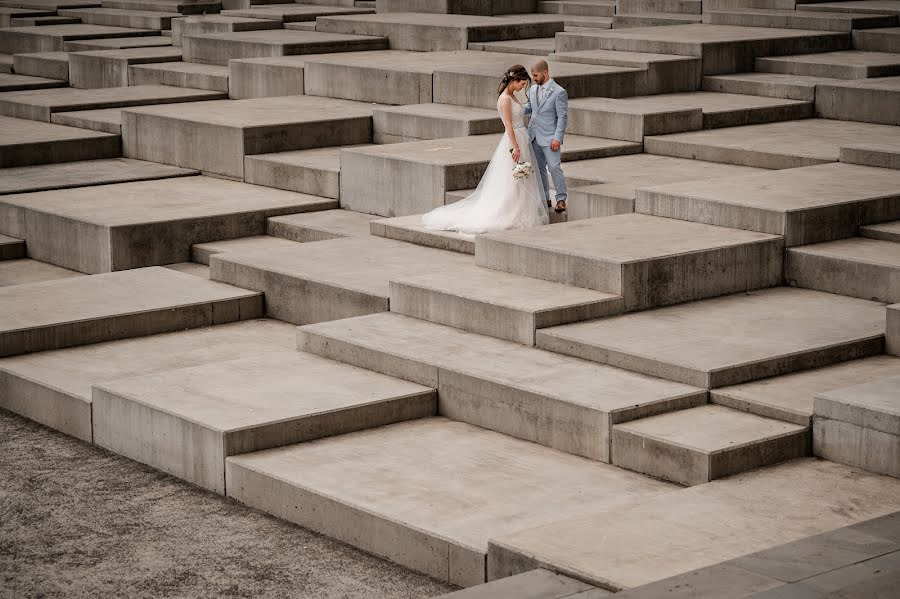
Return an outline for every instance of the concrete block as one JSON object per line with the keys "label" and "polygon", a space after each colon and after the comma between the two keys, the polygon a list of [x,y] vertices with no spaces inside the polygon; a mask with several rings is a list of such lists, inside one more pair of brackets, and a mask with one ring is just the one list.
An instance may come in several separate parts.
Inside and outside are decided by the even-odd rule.
{"label": "concrete block", "polygon": [[194,175],[194,171],[152,163],[121,158],[92,160],[5,169],[0,180],[0,195],[45,191],[49,190],[157,179],[164,179]]}
{"label": "concrete block", "polygon": [[384,219],[372,220],[371,225],[371,234],[376,236],[399,240],[418,245],[471,255],[475,254],[474,236],[448,231],[439,231],[426,229],[422,222],[422,214]]}
{"label": "concrete block", "polygon": [[[542,348],[705,388],[721,387],[881,353],[883,345],[884,321],[882,304],[813,291],[781,287],[747,294],[733,295],[596,321],[543,329],[537,333],[537,345]],[[658,344],[661,336],[672,341],[664,345]]]}
{"label": "concrete block", "polygon": [[[587,50],[568,52],[554,52],[553,59],[560,62],[570,62],[635,68],[641,70],[631,75],[634,81],[633,93],[624,95],[638,95],[697,91],[702,76],[701,59],[697,57],[609,50]],[[628,86],[622,85],[622,91],[626,91]],[[615,97],[612,93],[603,95]],[[625,79],[624,73],[620,79]]]}
{"label": "concrete block", "polygon": [[890,222],[860,227],[860,236],[865,238],[886,240],[887,241],[900,242],[900,221]]}
{"label": "concrete block", "polygon": [[879,29],[867,29],[857,30],[852,33],[853,39],[853,48],[859,50],[877,52],[881,52],[896,53],[900,52],[900,30],[896,27]]}
{"label": "concrete block", "polygon": [[296,214],[274,217],[270,217],[267,221],[267,234],[303,243],[348,237],[365,237],[369,235],[370,221],[374,218],[370,215],[344,210],[327,210],[303,214]]}
{"label": "concrete block", "polygon": [[776,73],[753,73],[742,73],[731,75],[720,75],[703,77],[702,90],[712,92],[751,95],[807,101],[815,101],[816,86],[834,82],[829,78],[800,76]]}
{"label": "concrete block", "polygon": [[0,28],[7,28],[11,27],[11,19],[29,18],[51,16],[55,14],[54,10],[31,9],[10,7],[0,7]]}
{"label": "concrete block", "polygon": [[168,62],[177,62],[181,60],[181,49],[169,47],[152,47],[69,53],[69,80],[72,87],[84,89],[126,87],[130,85],[129,66],[137,64]]}
{"label": "concrete block", "polygon": [[26,257],[25,246],[24,240],[11,237],[4,235],[0,235],[0,261],[13,260],[22,259]]}
{"label": "concrete block", "polygon": [[76,52],[131,48],[172,46],[171,38],[164,35],[152,35],[150,36],[100,39],[92,39],[77,41],[68,41],[63,43],[63,50],[66,52]]}
{"label": "concrete block", "polygon": [[222,6],[221,2],[212,0],[103,0],[104,7],[109,8],[177,13],[185,15],[204,14],[219,11]]}
{"label": "concrete block", "polygon": [[895,304],[886,308],[886,353],[900,357],[900,305]]}
{"label": "concrete block", "polygon": [[462,0],[376,0],[376,8],[379,13],[427,13],[490,16],[521,13],[535,13],[537,8],[538,0],[488,0],[484,1]]}
{"label": "concrete block", "polygon": [[554,37],[547,38],[539,38],[516,40],[475,43],[470,43],[468,49],[472,50],[501,53],[510,54],[520,54],[531,55],[541,57],[546,57],[550,54],[554,53],[556,45]]}
{"label": "concrete block", "polygon": [[275,251],[285,248],[292,247],[297,243],[278,237],[263,235],[254,236],[195,244],[191,249],[191,258],[193,262],[209,266],[209,260],[212,255],[235,251],[239,252],[254,251]]}
{"label": "concrete block", "polygon": [[570,598],[581,599],[577,596],[584,591],[595,590],[603,593],[595,597],[606,597],[607,593],[580,581],[542,569],[536,569],[515,576],[511,576],[444,595],[439,599],[504,599],[508,598],[529,599],[557,599]]}
{"label": "concrete block", "polygon": [[617,14],[613,19],[613,29],[667,26],[674,26],[698,23],[702,23],[702,16],[691,14],[659,13],[644,13],[642,14]]}
{"label": "concrete block", "polygon": [[225,10],[221,11],[222,16],[275,20],[284,23],[314,23],[317,18],[321,16],[372,14],[376,10],[368,8],[358,8],[347,6],[317,6],[309,4],[273,3],[272,4],[254,5],[248,8]]}
{"label": "concrete block", "polygon": [[900,169],[900,142],[882,142],[858,143],[840,148],[840,161],[845,163],[858,164],[882,168]]}
{"label": "concrete block", "polygon": [[121,132],[121,108],[106,108],[108,109],[87,110],[53,113],[51,116],[51,123],[109,133],[119,135]]}
{"label": "concrete block", "polygon": [[[80,273],[35,260],[24,258],[25,245],[23,240],[19,240],[22,252],[20,259],[1,259],[0,264],[0,287],[5,287],[67,278],[85,276]],[[4,243],[0,248],[0,255],[9,255],[10,244]],[[2,239],[13,239],[4,235]]]}
{"label": "concrete block", "polygon": [[342,149],[355,146],[338,146],[338,147],[246,156],[244,172],[245,182],[318,196],[336,199],[340,198],[340,156]]}
{"label": "concrete block", "polygon": [[67,25],[57,25],[22,27],[18,27],[5,30],[0,38],[0,52],[9,54],[28,53],[58,52],[63,50],[63,45],[66,41],[105,38],[135,37],[153,35],[158,35],[154,31],[146,29],[136,29],[84,24],[69,24]]}
{"label": "concrete block", "polygon": [[[706,567],[619,592],[621,599],[651,599],[656,596],[666,596],[672,599],[689,599],[692,593],[696,596],[714,596],[725,589],[739,596],[741,594],[750,595],[770,590],[775,590],[782,586],[781,582],[763,575],[748,571],[725,562],[721,564]],[[577,596],[573,599],[583,599]]]}
{"label": "concrete block", "polygon": [[543,13],[552,14],[594,16],[610,16],[614,14],[616,5],[613,1],[603,1],[589,0],[583,1],[556,0],[552,1],[539,1],[538,10]]}
{"label": "concrete block", "polygon": [[401,139],[405,141],[462,137],[503,132],[503,125],[496,110],[474,108],[440,104],[427,103],[387,108],[376,108],[373,113],[373,132],[376,143],[383,137],[391,139]]}
{"label": "concrete block", "polygon": [[0,93],[4,92],[37,89],[45,89],[65,86],[65,81],[62,81],[40,77],[35,77],[13,74],[0,74]]}
{"label": "concrete block", "polygon": [[208,65],[174,61],[156,64],[132,65],[128,67],[128,77],[131,85],[162,85],[222,92],[229,93],[229,68],[216,65]]}
{"label": "concrete block", "polygon": [[68,81],[69,75],[68,52],[46,52],[45,53],[17,54],[13,57],[13,70],[20,75],[41,77],[55,80]]}
{"label": "concrete block", "polygon": [[897,16],[860,13],[839,13],[796,10],[760,9],[731,9],[729,10],[712,10],[704,13],[704,23],[715,25],[723,25],[768,28],[779,28],[799,30],[826,31],[844,32],[849,33],[855,29],[879,28],[897,25]]}
{"label": "concrete block", "polygon": [[213,14],[184,17],[173,22],[172,27],[172,44],[178,47],[182,46],[182,38],[186,35],[201,35],[206,34],[281,29],[281,23],[268,19],[263,19],[220,15]]}
{"label": "concrete block", "polygon": [[121,155],[121,143],[118,135],[90,131],[46,123],[42,123],[7,117],[0,117],[0,168],[18,167],[83,160],[117,157]]}
{"label": "concrete block", "polygon": [[886,77],[900,74],[900,56],[893,54],[851,50],[848,51],[785,57],[768,57],[756,59],[756,70],[764,72],[837,79],[864,79],[874,77]]}
{"label": "concrete block", "polygon": [[0,325],[0,356],[9,356],[224,323],[259,317],[263,310],[262,295],[163,268],[152,268],[88,277],[78,277],[0,288],[0,304],[4,305]]}
{"label": "concrete block", "polygon": [[42,16],[38,17],[12,18],[10,24],[11,27],[36,26],[63,25],[72,24],[80,24],[81,20],[77,18],[57,16]]}
{"label": "concrete block", "polygon": [[244,99],[266,97],[301,95],[305,94],[304,79],[304,66],[307,58],[303,56],[277,56],[262,58],[236,59],[228,61],[228,77],[229,95],[232,99]]}
{"label": "concrete block", "polygon": [[802,10],[809,11],[837,12],[842,13],[865,13],[885,15],[900,15],[900,9],[893,0],[860,0],[858,1],[846,1],[815,3],[805,4]]}
{"label": "concrete block", "polygon": [[702,12],[701,0],[622,0],[622,2],[617,4],[618,12],[626,14],[655,13],[666,13],[689,14],[700,15]]}
{"label": "concrete block", "polygon": [[79,9],[67,9],[59,11],[60,15],[79,19],[83,23],[95,25],[156,30],[156,31],[172,29],[173,21],[177,21],[182,15],[174,13],[113,8],[81,8]]}
{"label": "concrete block", "polygon": [[896,125],[900,124],[900,77],[895,76],[868,80],[839,82],[818,86],[816,97],[816,112],[824,118]]}

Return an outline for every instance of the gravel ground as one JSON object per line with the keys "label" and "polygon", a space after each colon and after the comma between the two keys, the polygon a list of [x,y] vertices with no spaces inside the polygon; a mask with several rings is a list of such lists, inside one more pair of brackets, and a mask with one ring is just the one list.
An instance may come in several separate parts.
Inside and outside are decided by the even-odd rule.
{"label": "gravel ground", "polygon": [[308,531],[253,510],[132,461],[0,410],[0,597],[12,599],[63,597],[67,599],[121,597],[138,598],[261,597],[331,599],[432,597],[455,590],[449,586]]}

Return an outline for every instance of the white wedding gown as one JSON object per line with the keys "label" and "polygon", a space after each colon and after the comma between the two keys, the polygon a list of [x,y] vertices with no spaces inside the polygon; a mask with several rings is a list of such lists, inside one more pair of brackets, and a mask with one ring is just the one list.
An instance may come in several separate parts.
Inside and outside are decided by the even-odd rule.
{"label": "white wedding gown", "polygon": [[[486,171],[474,192],[463,200],[437,208],[423,216],[423,224],[427,229],[453,231],[469,234],[479,234],[503,230],[533,227],[548,224],[549,218],[541,184],[524,120],[525,112],[523,105],[514,99],[512,105],[512,123],[521,153],[520,161],[531,163],[534,172],[525,179],[514,179],[512,170],[516,165],[511,156],[508,135],[504,135],[496,149]],[[502,113],[498,97],[498,111]]]}

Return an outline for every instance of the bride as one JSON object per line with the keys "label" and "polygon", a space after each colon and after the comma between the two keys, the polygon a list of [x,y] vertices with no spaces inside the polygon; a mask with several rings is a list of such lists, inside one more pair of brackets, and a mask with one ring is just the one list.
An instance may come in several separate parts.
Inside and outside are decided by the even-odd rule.
{"label": "bride", "polygon": [[[530,76],[523,65],[513,65],[506,72],[498,90],[499,94],[497,105],[506,132],[494,153],[485,173],[475,191],[463,200],[437,208],[423,216],[423,223],[427,229],[453,231],[469,234],[478,234],[509,229],[527,228],[547,224],[549,219],[542,188],[536,168],[528,132],[524,122],[525,108],[513,95],[530,83]],[[533,172],[524,179],[516,179],[513,175],[513,168],[522,161],[532,165]]]}

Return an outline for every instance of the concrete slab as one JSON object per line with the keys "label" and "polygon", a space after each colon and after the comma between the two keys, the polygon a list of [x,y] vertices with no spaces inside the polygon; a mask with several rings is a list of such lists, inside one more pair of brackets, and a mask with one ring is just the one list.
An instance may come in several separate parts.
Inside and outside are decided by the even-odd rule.
{"label": "concrete slab", "polygon": [[817,394],[874,380],[900,375],[900,359],[889,356],[875,356],[867,358],[840,363],[824,367],[756,381],[749,383],[710,390],[710,402],[731,408],[808,427],[812,424],[814,398]]}
{"label": "concrete slab", "polygon": [[571,578],[542,569],[536,569],[532,571],[490,582],[440,596],[440,599],[490,599],[494,598],[543,599],[562,599],[566,597],[580,599],[578,595],[585,591],[592,590],[601,594],[595,595],[598,599],[609,595],[606,592]]}
{"label": "concrete slab", "polygon": [[546,38],[537,38],[503,41],[476,43],[469,44],[468,50],[474,50],[510,54],[527,54],[542,57],[546,57],[554,52],[556,47],[555,38],[550,37]]}
{"label": "concrete slab", "polygon": [[267,315],[299,325],[386,311],[389,307],[390,281],[399,277],[431,272],[444,272],[472,262],[469,257],[370,236],[336,239],[310,244],[300,244],[295,247],[261,252],[233,252],[214,256],[209,260],[214,280],[228,281],[267,292]]}
{"label": "concrete slab", "polygon": [[179,178],[116,184],[102,188],[103,193],[92,187],[2,196],[0,208],[8,218],[3,233],[21,236],[29,241],[29,252],[32,257],[87,273],[96,273],[189,261],[191,246],[198,243],[264,234],[267,217],[335,207],[334,202],[323,198],[255,187],[241,183],[206,177],[183,177]]}
{"label": "concrete slab", "polygon": [[374,217],[368,214],[358,213],[347,210],[326,210],[317,212],[279,216],[267,218],[267,234],[299,242],[312,242],[347,237],[365,237],[369,235],[370,222]]}
{"label": "concrete slab", "polygon": [[53,16],[42,16],[38,17],[11,18],[10,22],[10,27],[35,26],[59,25],[74,24],[82,23],[80,19],[71,17]]}
{"label": "concrete slab", "polygon": [[888,355],[900,356],[900,305],[896,304],[886,308],[886,343],[885,350]]}
{"label": "concrete slab", "polygon": [[13,56],[8,54],[0,53],[0,73],[13,74],[13,65],[14,63]]}
{"label": "concrete slab", "polygon": [[34,53],[63,51],[64,42],[75,40],[130,37],[158,35],[154,30],[119,27],[114,27],[85,24],[69,24],[65,25],[54,25],[10,28],[5,30],[0,38],[0,52],[12,54],[23,53]]}
{"label": "concrete slab", "polygon": [[37,10],[43,10],[55,12],[60,8],[69,8],[99,6],[98,2],[94,0],[4,0],[2,4],[4,6],[30,9]]}
{"label": "concrete slab", "polygon": [[221,2],[210,0],[103,0],[104,7],[134,10],[146,10],[162,12],[176,12],[184,15],[199,14],[204,14],[220,10],[222,6]]}
{"label": "concrete slab", "polygon": [[900,244],[892,241],[862,238],[852,238],[787,249],[785,257],[785,279],[789,284],[800,287],[888,303],[900,303]]}
{"label": "concrete slab", "polygon": [[870,13],[884,15],[900,15],[900,6],[896,0],[859,0],[857,1],[829,2],[815,3],[804,5],[803,10],[808,11],[840,12],[845,13]]}
{"label": "concrete slab", "polygon": [[123,151],[126,156],[240,178],[244,177],[244,156],[249,155],[333,146],[370,143],[372,139],[371,121],[373,106],[342,100],[297,96],[199,103],[177,106],[155,106],[123,111]]}
{"label": "concrete slab", "polygon": [[412,215],[400,217],[374,220],[371,224],[371,234],[379,236],[424,246],[471,255],[475,255],[475,236],[457,232],[432,230],[426,229],[422,221],[422,215]]}
{"label": "concrete slab", "polygon": [[519,39],[550,37],[564,29],[564,21],[556,17],[514,16],[493,17],[446,14],[398,13],[384,13],[374,15],[323,17],[317,19],[317,31],[331,33],[357,34],[384,37],[389,39],[391,50],[433,51],[464,50],[472,43]]}
{"label": "concrete slab", "polygon": [[263,97],[303,95],[305,91],[304,76],[304,66],[308,56],[278,56],[261,58],[233,59],[228,61],[229,82],[229,91],[231,99],[245,99]]}
{"label": "concrete slab", "polygon": [[41,77],[64,81],[68,81],[68,52],[46,52],[44,53],[33,53],[17,54],[12,57],[13,61],[12,69],[16,74],[30,76]]}
{"label": "concrete slab", "polygon": [[[476,262],[480,266],[623,296],[626,311],[643,309],[776,285],[781,279],[782,240],[769,235],[745,234],[733,230],[635,214],[624,214],[595,219],[580,220],[527,230],[496,233],[476,237]],[[693,273],[690,277],[675,273]]]}
{"label": "concrete slab", "polygon": [[780,581],[733,566],[726,562],[692,571],[616,593],[621,595],[621,599],[652,599],[657,596],[666,596],[672,599],[688,599],[692,594],[700,597],[713,596],[727,589],[738,596],[779,589],[783,585]]}
{"label": "concrete slab", "polygon": [[296,242],[277,237],[265,235],[259,235],[234,239],[196,244],[192,246],[191,257],[193,262],[208,265],[210,256],[233,251],[262,251],[271,250],[276,251],[283,248],[289,248],[295,246]]}
{"label": "concrete slab", "polygon": [[129,66],[137,64],[168,62],[177,62],[181,60],[181,49],[170,47],[150,47],[106,50],[85,52],[73,52],[69,54],[69,80],[72,87],[84,89],[125,87],[131,84],[129,76]]}
{"label": "concrete slab", "polygon": [[[492,579],[541,565],[609,589],[631,588],[785,543],[897,510],[900,482],[893,478],[871,474],[826,461],[801,459],[655,498],[628,507],[598,511],[594,516],[569,518],[526,531],[495,537],[489,545],[488,577]],[[840,508],[850,502],[859,507],[849,510]],[[597,535],[603,535],[605,543],[596,543]],[[734,534],[734,526],[739,526],[743,534]],[[648,554],[647,547],[659,548]]]}
{"label": "concrete slab", "polygon": [[[241,58],[257,58],[271,56],[299,55],[368,50],[387,49],[387,41],[384,37],[327,33],[319,31],[303,31],[276,29],[267,31],[251,31],[228,33],[215,33],[195,35],[187,35],[181,38],[185,61],[209,64],[227,65],[229,60]],[[271,25],[273,21],[259,20]]]}
{"label": "concrete slab", "polygon": [[4,235],[0,235],[0,260],[12,260],[21,259],[26,257],[25,241],[20,239]]}
{"label": "concrete slab", "polygon": [[0,288],[0,303],[3,307],[0,323],[0,356],[9,356],[211,325],[259,317],[262,310],[262,295],[163,268],[149,268],[89,277],[79,277]]}
{"label": "concrete slab", "polygon": [[[118,135],[90,131],[46,123],[38,123],[18,118],[0,117],[0,168],[6,168],[94,159],[118,157],[121,153],[121,143]],[[29,93],[27,92],[9,92],[13,93]]]}
{"label": "concrete slab", "polygon": [[656,27],[645,27],[618,31],[581,33],[564,32],[557,35],[557,52],[564,52],[599,49],[654,53],[675,54],[702,58],[704,76],[749,71],[753,71],[753,61],[757,57],[821,52],[850,49],[850,41],[846,33],[699,24],[687,24]]}
{"label": "concrete slab", "polygon": [[303,22],[313,22],[320,16],[363,14],[372,14],[376,10],[368,8],[359,8],[343,6],[317,6],[306,4],[276,4],[267,5],[255,5],[245,9],[224,10],[220,13],[224,16],[274,20],[284,23]]}
{"label": "concrete slab", "polygon": [[56,11],[48,10],[39,10],[22,8],[6,7],[0,7],[0,28],[6,28],[11,27],[11,20],[13,19],[50,16],[54,15]]}
{"label": "concrete slab", "polygon": [[873,239],[879,239],[896,242],[900,242],[900,220],[891,222],[860,227],[860,236]]}
{"label": "concrete slab", "polygon": [[863,79],[873,77],[885,77],[900,74],[900,55],[885,53],[851,50],[846,51],[783,57],[756,58],[756,70],[765,72],[838,79]]}
{"label": "concrete slab", "polygon": [[80,8],[78,9],[67,9],[59,11],[60,15],[80,19],[80,22],[97,25],[156,30],[156,31],[173,29],[173,21],[181,18],[182,14],[176,13],[116,8]]}
{"label": "concrete slab", "polygon": [[787,247],[833,240],[854,236],[861,225],[888,221],[900,218],[900,204],[896,200],[900,182],[900,174],[896,170],[837,163],[809,167],[742,175],[726,179],[678,183],[638,190],[636,204],[638,212],[782,235]]}
{"label": "concrete slab", "polygon": [[[343,150],[341,156],[341,205],[346,208],[387,217],[422,214],[445,203],[446,191],[473,188],[477,186],[502,136],[496,134],[401,143]],[[640,144],[606,139],[572,135],[567,137],[561,151],[563,161],[576,160],[637,153],[641,148]],[[383,176],[372,178],[371,172],[383,172]]]}
{"label": "concrete slab", "polygon": [[246,182],[281,189],[336,199],[340,198],[340,157],[342,149],[355,146],[338,146],[330,148],[322,148],[246,156],[244,162],[244,178]]}
{"label": "concrete slab", "polygon": [[229,89],[229,72],[227,67],[183,62],[165,62],[160,64],[133,65],[128,68],[128,77],[131,85],[168,85],[177,87],[207,90],[228,93]]}
{"label": "concrete slab", "polygon": [[67,82],[58,80],[40,77],[36,77],[14,74],[8,74],[4,73],[0,75],[0,93],[4,92],[37,89],[45,89],[65,86]]}
{"label": "concrete slab", "polygon": [[339,321],[333,321],[304,326],[298,330],[298,345],[300,349],[415,382],[438,388],[441,413],[446,416],[574,454],[608,462],[611,426],[618,423],[705,403],[705,393],[696,388],[642,376],[622,370],[535,349],[518,344],[395,314],[377,314]]}
{"label": "concrete slab", "polygon": [[591,160],[569,162],[565,164],[564,171],[569,181],[579,183],[569,189],[568,214],[569,220],[593,218],[633,212],[637,188],[676,182],[731,177],[760,171],[749,167],[645,154],[630,155]]}
{"label": "concrete slab", "polygon": [[802,29],[821,31],[851,32],[855,29],[880,28],[892,26],[897,24],[896,16],[864,13],[841,13],[798,10],[758,9],[707,10],[704,14],[704,23],[715,25],[725,25],[767,28]]}
{"label": "concrete slab", "polygon": [[102,160],[78,161],[59,164],[22,167],[0,170],[0,195],[43,191],[57,189],[156,179],[163,179],[193,175],[194,171],[128,159],[115,158]]}
{"label": "concrete slab", "polygon": [[376,143],[399,143],[431,139],[451,138],[504,132],[503,124],[496,110],[444,104],[427,103],[375,109],[373,116],[373,135]]}
{"label": "concrete slab", "polygon": [[631,470],[680,484],[692,486],[807,455],[809,451],[810,435],[808,427],[773,420],[715,405],[706,405],[616,425],[613,429],[612,442],[613,464]]}
{"label": "concrete slab", "polygon": [[886,168],[900,169],[900,141],[886,140],[882,142],[863,142],[841,147],[840,154],[841,162]]}
{"label": "concrete slab", "polygon": [[84,110],[69,112],[59,112],[51,114],[51,122],[55,124],[121,135],[121,108],[105,108],[107,109],[88,110]]}
{"label": "concrete slab", "polygon": [[289,351],[265,353],[93,386],[94,443],[220,494],[226,493],[225,458],[232,456],[435,415],[437,394],[431,389],[301,352]]}
{"label": "concrete slab", "polygon": [[826,118],[894,125],[900,125],[900,76],[855,81],[837,82],[817,87],[816,104],[817,113]]}
{"label": "concrete slab", "polygon": [[900,478],[900,392],[900,376],[895,376],[817,395],[814,408],[813,435],[813,451],[817,455],[833,461]]}
{"label": "concrete slab", "polygon": [[[470,586],[485,582],[485,561],[488,539],[497,534],[552,520],[562,510],[576,515],[601,505],[611,506],[667,492],[671,487],[643,477],[513,439],[466,424],[443,419],[427,419],[226,459],[226,484],[231,498],[454,584]],[[468,506],[476,503],[481,507],[473,512]]]}
{"label": "concrete slab", "polygon": [[182,39],[184,35],[199,35],[217,33],[225,33],[279,29],[283,28],[278,22],[270,19],[263,19],[234,16],[226,16],[219,14],[209,14],[184,17],[172,23],[172,45],[182,47]]}
{"label": "concrete slab", "polygon": [[[0,263],[0,287],[6,287],[16,285],[69,278],[84,275],[80,273],[31,259],[24,258],[24,251],[22,259],[10,259],[4,258]],[[20,241],[23,251],[24,243]]]}
{"label": "concrete slab", "polygon": [[191,262],[180,262],[182,263],[177,263],[165,265],[162,267],[166,268],[194,276],[209,280],[210,276],[208,265],[204,265]]}
{"label": "concrete slab", "polygon": [[156,104],[192,102],[222,98],[223,93],[152,85],[86,90],[68,88],[14,92],[0,94],[0,114],[21,118],[50,122],[52,113],[107,108],[116,108]]}
{"label": "concrete slab", "polygon": [[900,27],[890,27],[888,28],[860,30],[853,32],[853,45],[854,49],[860,50],[895,53],[900,52]]}
{"label": "concrete slab", "polygon": [[802,76],[774,73],[754,73],[744,73],[709,76],[703,77],[702,90],[713,92],[743,94],[808,101],[814,101],[817,85],[835,82],[830,78]]}
{"label": "concrete slab", "polygon": [[153,36],[148,36],[124,38],[92,39],[88,40],[64,42],[63,49],[66,52],[76,52],[145,47],[157,47],[172,46],[171,38],[163,35],[157,35]]}
{"label": "concrete slab", "polygon": [[219,363],[250,355],[259,355],[265,352],[283,352],[295,347],[295,327],[277,321],[258,319],[206,327],[7,358],[0,361],[0,406],[67,434],[89,442],[93,442],[91,399],[93,385],[205,364]]}
{"label": "concrete slab", "polygon": [[532,13],[536,11],[537,5],[536,0],[490,0],[478,2],[473,2],[465,0],[440,0],[436,2],[417,0],[380,0],[375,2],[379,13],[429,13],[492,16],[507,14],[524,13]]}
{"label": "concrete slab", "polygon": [[781,287],[746,294],[733,295],[596,321],[543,329],[536,334],[538,347],[705,388],[722,387],[880,353],[883,346],[884,322],[883,304],[807,290]]}

